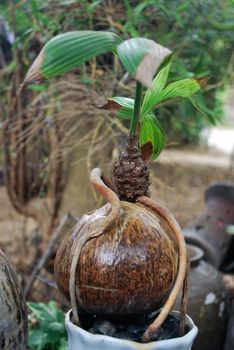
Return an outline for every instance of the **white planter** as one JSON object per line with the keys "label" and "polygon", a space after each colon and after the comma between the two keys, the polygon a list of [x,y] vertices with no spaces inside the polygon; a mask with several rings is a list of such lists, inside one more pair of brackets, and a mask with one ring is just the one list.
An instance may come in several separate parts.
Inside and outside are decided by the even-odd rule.
{"label": "white planter", "polygon": [[[144,344],[132,341],[125,340],[103,335],[98,335],[92,334],[73,324],[70,320],[71,314],[71,309],[66,315],[65,323],[68,335],[68,350],[190,350],[197,334],[198,330],[196,326],[190,317],[186,315],[186,323],[189,327],[189,332],[182,337],[167,340],[155,341],[150,343]],[[172,314],[178,314],[179,312],[173,310]]]}

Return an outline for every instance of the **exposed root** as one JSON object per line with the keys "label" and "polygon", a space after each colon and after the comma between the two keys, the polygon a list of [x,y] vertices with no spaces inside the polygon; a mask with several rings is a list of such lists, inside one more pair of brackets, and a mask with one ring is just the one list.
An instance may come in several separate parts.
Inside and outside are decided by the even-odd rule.
{"label": "exposed root", "polygon": [[188,300],[188,277],[190,269],[190,262],[189,257],[187,254],[187,259],[186,274],[183,285],[182,296],[181,300],[180,315],[180,336],[183,336],[185,333],[185,317],[187,308]]}
{"label": "exposed root", "polygon": [[137,198],[137,201],[148,207],[157,213],[172,229],[174,233],[178,243],[179,253],[179,266],[176,280],[172,290],[165,304],[160,313],[151,325],[148,327],[143,336],[144,342],[150,342],[152,337],[155,333],[160,327],[167,317],[174,305],[179,292],[183,286],[184,281],[186,276],[187,266],[187,254],[186,247],[183,235],[177,222],[172,214],[167,209],[157,205],[153,200],[145,196],[141,196]]}
{"label": "exposed root", "polygon": [[[72,250],[73,255],[72,260],[70,272],[69,286],[69,290],[74,322],[75,324],[79,325],[79,318],[77,309],[76,288],[76,274],[77,266],[81,252],[86,243],[91,239],[95,238],[101,235],[105,231],[107,227],[115,221],[119,214],[121,206],[120,201],[116,193],[112,191],[109,187],[107,187],[102,179],[103,173],[101,169],[97,168],[91,172],[90,180],[92,184],[98,193],[100,194],[110,203],[111,207],[109,214],[106,217],[102,216],[92,219],[88,215],[84,215],[79,222],[75,229],[79,231],[78,239],[74,242],[74,246]],[[105,176],[105,182],[111,183],[111,181]]]}

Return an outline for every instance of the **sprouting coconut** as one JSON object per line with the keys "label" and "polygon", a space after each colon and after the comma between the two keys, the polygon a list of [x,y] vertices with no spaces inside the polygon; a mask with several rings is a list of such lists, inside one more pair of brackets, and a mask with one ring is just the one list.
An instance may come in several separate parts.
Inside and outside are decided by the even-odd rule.
{"label": "sprouting coconut", "polygon": [[[113,180],[104,175],[102,169],[94,169],[91,174],[91,182],[95,189],[103,196],[107,203],[99,209],[84,215],[62,243],[57,253],[55,264],[55,274],[59,289],[71,301],[74,323],[79,324],[79,309],[95,315],[110,316],[114,318],[141,315],[162,308],[156,319],[144,333],[143,340],[148,343],[172,309],[179,291],[186,283],[187,260],[185,243],[177,221],[170,212],[150,199],[149,189],[150,181],[148,163],[149,159],[156,159],[165,145],[165,135],[153,113],[155,106],[164,101],[176,97],[189,97],[201,88],[196,79],[184,79],[166,85],[171,63],[171,52],[154,41],[142,38],[135,38],[124,41],[113,33],[84,31],[67,33],[57,36],[47,43],[27,74],[23,85],[30,81],[49,78],[66,72],[96,55],[112,50],[117,54],[129,74],[133,75],[137,81],[135,100],[122,97],[113,97],[99,108],[116,110],[118,116],[130,120],[130,129],[129,138],[125,148],[114,165]],[[142,86],[148,87],[142,103]],[[152,79],[158,69],[158,74]]]}

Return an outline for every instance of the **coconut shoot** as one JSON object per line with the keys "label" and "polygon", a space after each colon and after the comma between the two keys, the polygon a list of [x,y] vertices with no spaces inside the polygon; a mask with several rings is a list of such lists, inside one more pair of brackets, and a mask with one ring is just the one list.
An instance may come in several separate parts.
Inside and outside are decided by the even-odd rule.
{"label": "coconut shoot", "polygon": [[74,322],[79,324],[79,310],[84,310],[88,313],[116,318],[126,316],[136,316],[158,310],[162,308],[157,318],[144,333],[142,341],[149,342],[172,308],[179,292],[186,284],[187,260],[185,243],[179,226],[172,214],[165,208],[161,207],[151,199],[149,190],[150,180],[148,161],[156,159],[166,144],[166,137],[153,111],[163,102],[177,97],[189,98],[201,88],[197,79],[184,79],[167,84],[172,58],[171,51],[151,40],[143,38],[136,38],[123,41],[116,33],[84,31],[66,33],[55,37],[47,43],[27,74],[22,86],[34,80],[48,79],[65,73],[96,56],[111,51],[118,56],[127,72],[136,80],[135,99],[117,96],[111,98],[99,108],[109,110],[115,110],[118,117],[129,121],[129,136],[125,148],[114,165],[113,179],[107,178],[101,169],[94,169],[91,174],[91,183],[100,195],[108,202],[97,210],[83,216],[59,247],[55,262],[55,274],[60,291],[71,301]]}

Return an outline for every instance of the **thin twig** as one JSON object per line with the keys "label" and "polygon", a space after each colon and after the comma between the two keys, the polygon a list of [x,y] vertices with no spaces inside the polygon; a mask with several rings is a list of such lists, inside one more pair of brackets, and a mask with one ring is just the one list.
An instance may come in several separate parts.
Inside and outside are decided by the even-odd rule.
{"label": "thin twig", "polygon": [[59,225],[54,231],[52,235],[47,248],[40,260],[33,270],[33,271],[28,281],[24,290],[25,298],[28,294],[32,287],[32,285],[37,275],[43,268],[46,264],[53,253],[55,244],[58,242],[63,232],[63,228],[64,228],[69,218],[72,218],[72,215],[70,213],[66,213],[62,218]]}
{"label": "thin twig", "polygon": [[180,335],[181,337],[184,336],[185,332],[185,318],[187,310],[188,298],[188,279],[190,268],[190,260],[188,254],[187,257],[187,265],[186,274],[183,285],[181,302],[180,313]]}

